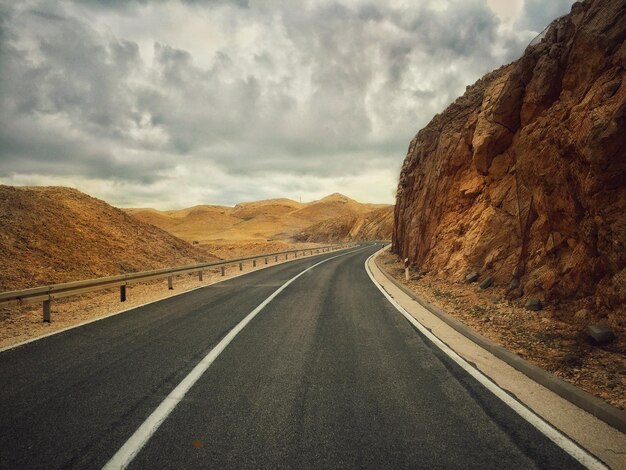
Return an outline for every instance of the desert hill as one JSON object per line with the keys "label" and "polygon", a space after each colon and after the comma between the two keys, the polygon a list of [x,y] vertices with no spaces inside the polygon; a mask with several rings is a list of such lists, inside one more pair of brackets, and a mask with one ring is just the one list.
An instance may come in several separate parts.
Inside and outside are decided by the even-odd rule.
{"label": "desert hill", "polygon": [[0,291],[12,290],[49,284],[159,268],[215,259],[194,248],[189,244],[154,226],[140,221],[102,201],[70,188],[56,187],[18,187],[0,186],[0,278]]}
{"label": "desert hill", "polygon": [[319,200],[311,202],[304,207],[291,214],[294,216],[312,223],[316,223],[336,217],[341,216],[357,215],[364,214],[372,210],[372,205],[360,203],[339,193],[334,193]]}
{"label": "desert hill", "polygon": [[542,36],[530,44],[520,59],[481,78],[442,113],[438,115],[412,139],[401,173],[396,198],[393,249],[422,269],[460,281],[472,269],[494,278],[497,285],[509,287],[509,297],[538,297],[551,304],[570,302],[569,316],[578,311],[582,317],[590,311],[599,318],[614,318],[626,305],[626,42],[626,0],[596,0],[574,3],[570,14],[554,21]]}
{"label": "desert hill", "polygon": [[286,198],[282,198],[280,199],[273,199],[241,203],[237,204],[233,209],[233,216],[246,220],[254,217],[263,216],[281,216],[286,215],[304,207],[306,205]]}
{"label": "desert hill", "polygon": [[312,225],[306,228],[296,236],[297,240],[305,242],[320,242],[339,241],[362,240],[389,240],[393,225],[393,206],[388,206],[375,209],[362,215],[358,215],[346,217],[334,217]]}
{"label": "desert hill", "polygon": [[[273,199],[241,203],[233,207],[215,206],[203,206],[175,211],[157,211],[153,209],[125,209],[129,214],[141,221],[152,224],[188,241],[214,245],[219,242],[282,240],[309,241],[333,241],[355,239],[360,235],[370,234],[370,231],[354,231],[354,237],[350,238],[351,229],[358,220],[365,219],[369,213],[373,215],[368,219],[368,227],[374,224],[374,214],[381,209],[389,210],[391,206],[382,204],[362,204],[341,194],[335,193],[319,200],[308,203],[302,203],[287,199]],[[333,220],[332,224],[350,224],[350,229],[344,234],[342,229],[324,229],[320,233],[313,226]],[[371,235],[386,235],[375,238],[389,239],[391,234],[391,226],[382,224],[380,231],[371,230]],[[340,234],[340,238],[334,238],[334,234]]]}
{"label": "desert hill", "polygon": [[233,215],[233,207],[209,205],[200,205],[180,210],[162,211],[147,208],[123,210],[139,221],[153,225],[187,241],[193,241],[205,239],[210,239],[212,235],[226,231],[242,221],[239,217]]}

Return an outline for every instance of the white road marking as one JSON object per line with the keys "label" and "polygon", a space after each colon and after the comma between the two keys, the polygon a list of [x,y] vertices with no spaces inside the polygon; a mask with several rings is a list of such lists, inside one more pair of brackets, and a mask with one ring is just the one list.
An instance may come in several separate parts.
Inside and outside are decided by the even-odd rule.
{"label": "white road marking", "polygon": [[389,295],[374,277],[368,264],[371,259],[376,253],[366,260],[365,267],[370,278],[374,284],[394,307],[417,329],[456,363],[492,393],[543,434],[576,460],[589,469],[607,469],[608,467],[595,457],[566,436],[521,403],[517,401],[478,370],[472,366],[447,345],[440,340],[420,323]]}
{"label": "white road marking", "polygon": [[323,256],[323,253],[312,255],[308,255],[304,257],[285,260],[280,260],[272,264],[258,266],[254,269],[233,275],[184,290],[171,294],[166,297],[148,301],[122,310],[107,314],[57,330],[47,333],[16,343],[0,348],[0,353],[17,348],[24,345],[77,328],[114,316],[155,303],[185,294],[200,289],[211,286],[216,287],[223,287],[218,285],[226,281],[251,274],[259,271],[295,261],[299,261],[303,259],[310,259],[316,257]]}
{"label": "white road marking", "polygon": [[109,470],[126,468],[132,461],[147,442],[186,394],[236,336],[257,314],[288,286],[302,275],[316,267],[330,260],[363,250],[371,246],[361,248],[337,255],[323,260],[309,267],[287,281],[260,304],[243,319],[215,346],[167,396],[108,462],[102,469]]}

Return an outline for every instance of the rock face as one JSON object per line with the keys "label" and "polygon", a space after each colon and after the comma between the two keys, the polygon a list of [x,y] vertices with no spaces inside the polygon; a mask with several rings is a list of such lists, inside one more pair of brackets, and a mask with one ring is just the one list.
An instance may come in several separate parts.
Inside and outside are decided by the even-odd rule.
{"label": "rock face", "polygon": [[437,115],[411,142],[400,176],[394,217],[393,250],[421,268],[461,282],[471,270],[493,277],[496,284],[508,286],[514,278],[519,280],[525,296],[538,297],[549,303],[584,301],[598,311],[624,310],[626,303],[626,51],[626,0],[595,0],[573,4],[571,13],[551,23],[542,40],[528,46],[522,58],[481,78],[441,114]]}

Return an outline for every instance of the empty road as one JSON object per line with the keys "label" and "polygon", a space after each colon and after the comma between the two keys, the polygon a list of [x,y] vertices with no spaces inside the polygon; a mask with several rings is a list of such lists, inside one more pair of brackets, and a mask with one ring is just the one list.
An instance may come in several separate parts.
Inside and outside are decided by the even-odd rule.
{"label": "empty road", "polygon": [[369,277],[363,263],[380,245],[321,255],[279,265],[161,301],[0,353],[0,468],[115,468],[122,462],[132,468],[260,468],[286,467],[455,468],[577,468],[581,465],[498,399],[419,333],[378,290]]}

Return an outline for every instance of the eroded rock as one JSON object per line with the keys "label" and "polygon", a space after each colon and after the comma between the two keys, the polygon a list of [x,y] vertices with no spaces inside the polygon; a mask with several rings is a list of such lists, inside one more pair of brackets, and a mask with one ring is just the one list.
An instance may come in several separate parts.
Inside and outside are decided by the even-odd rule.
{"label": "eroded rock", "polygon": [[393,251],[437,275],[443,273],[457,281],[467,280],[468,271],[489,272],[496,283],[506,286],[514,275],[528,295],[558,304],[588,298],[588,304],[624,312],[626,301],[626,165],[626,82],[623,71],[626,64],[626,0],[593,0],[574,4],[572,14],[554,21],[542,42],[528,47],[521,59],[485,75],[417,134],[410,144],[399,180],[394,218]]}

